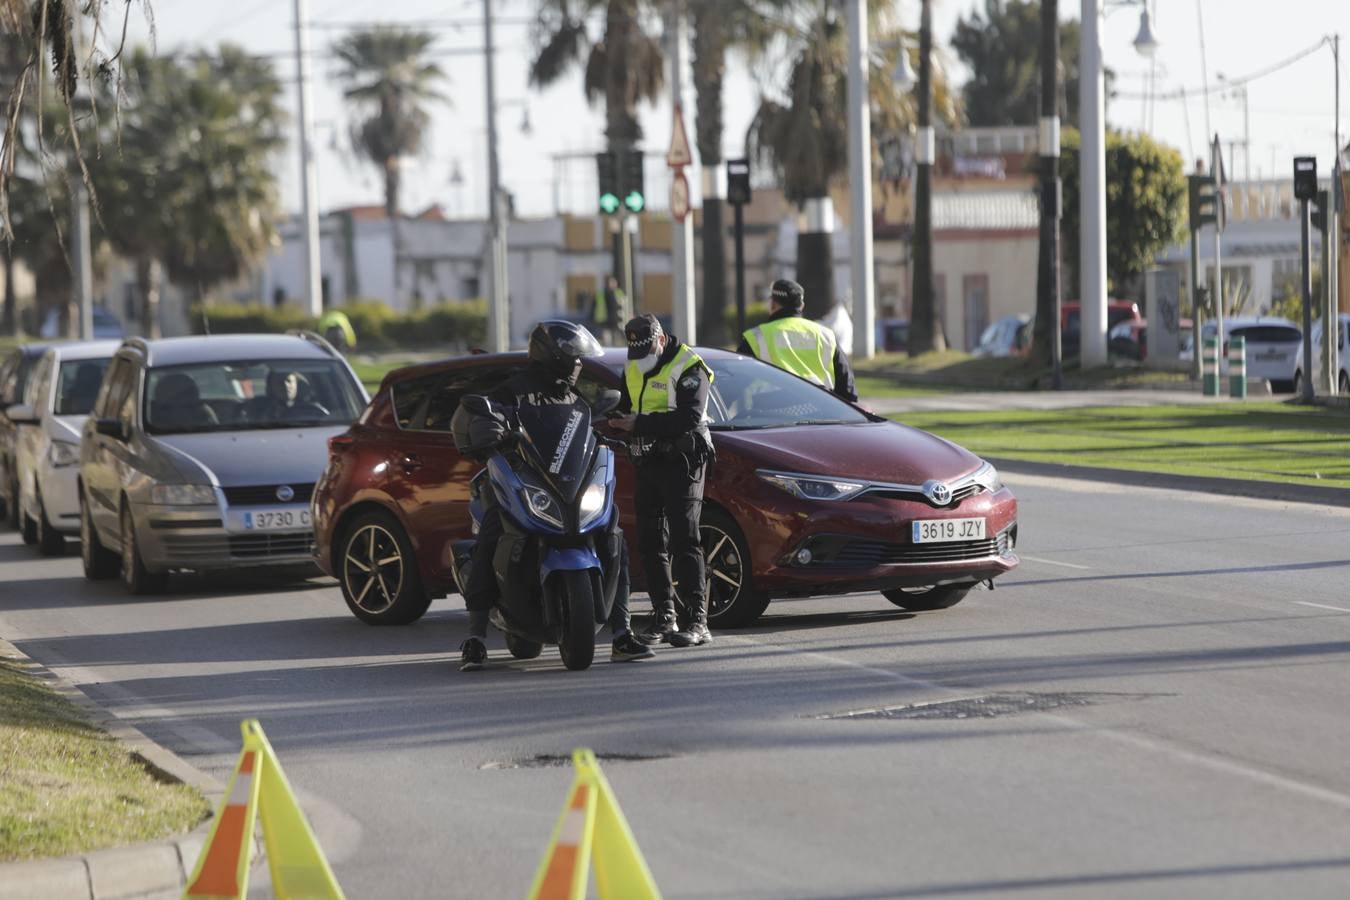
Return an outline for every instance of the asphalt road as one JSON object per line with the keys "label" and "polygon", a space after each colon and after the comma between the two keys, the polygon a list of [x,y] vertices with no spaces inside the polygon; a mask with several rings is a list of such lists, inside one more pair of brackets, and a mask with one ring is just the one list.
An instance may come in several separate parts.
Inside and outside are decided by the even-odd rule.
{"label": "asphalt road", "polygon": [[[116,586],[82,582],[77,558],[40,561],[9,534],[0,539],[0,633],[157,739],[224,779],[236,757],[240,719],[260,717],[350,897],[524,897],[571,778],[566,768],[501,768],[502,764],[588,745],[602,753],[658,757],[604,766],[666,897],[1085,897],[1346,898],[1350,888],[1350,510],[1012,477],[1022,504],[1023,567],[948,612],[907,615],[876,595],[777,603],[759,626],[638,665],[599,664],[588,673],[565,673],[551,653],[531,663],[508,662],[497,638],[490,671],[460,675],[448,661],[466,623],[457,601],[439,601],[415,627],[372,630],[349,617],[334,586],[314,582],[278,592],[265,581],[180,580],[166,599],[130,600]],[[1005,701],[921,708],[902,717],[820,718],[826,715],[1006,694]]]}

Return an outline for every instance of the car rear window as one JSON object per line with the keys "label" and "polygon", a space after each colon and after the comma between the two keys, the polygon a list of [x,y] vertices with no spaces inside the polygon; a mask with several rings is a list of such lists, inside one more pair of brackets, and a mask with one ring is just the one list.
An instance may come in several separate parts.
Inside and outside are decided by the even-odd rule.
{"label": "car rear window", "polygon": [[56,415],[87,415],[91,412],[101,387],[104,375],[112,358],[63,362],[60,367],[55,409]]}
{"label": "car rear window", "polygon": [[1297,329],[1292,327],[1279,325],[1257,325],[1235,328],[1231,331],[1231,337],[1243,337],[1249,343],[1297,344],[1301,339],[1301,332]]}

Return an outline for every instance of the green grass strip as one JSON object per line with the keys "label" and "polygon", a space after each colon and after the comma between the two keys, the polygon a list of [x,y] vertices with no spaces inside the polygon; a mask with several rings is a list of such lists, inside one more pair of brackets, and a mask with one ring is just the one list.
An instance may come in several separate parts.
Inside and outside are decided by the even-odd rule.
{"label": "green grass strip", "polygon": [[953,440],[984,456],[1184,475],[1208,476],[1350,488],[1350,415],[1343,411],[1270,403],[1201,406],[1095,407],[1045,411],[1027,410],[905,413],[892,418]]}
{"label": "green grass strip", "polygon": [[161,781],[109,736],[88,722],[75,706],[28,673],[20,661],[0,658],[0,862],[57,856],[156,839],[184,833],[199,823],[208,812],[205,800],[193,787]]}

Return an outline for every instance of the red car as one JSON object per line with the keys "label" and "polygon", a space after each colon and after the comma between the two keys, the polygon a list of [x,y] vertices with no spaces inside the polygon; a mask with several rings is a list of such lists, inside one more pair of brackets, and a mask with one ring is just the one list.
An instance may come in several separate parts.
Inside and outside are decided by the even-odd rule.
{"label": "red car", "polygon": [[[710,620],[714,627],[745,625],[758,618],[772,598],[879,591],[895,605],[912,610],[947,608],[960,601],[975,584],[1004,574],[1016,566],[1017,503],[992,466],[947,440],[874,416],[801,379],[758,361],[721,350],[698,350],[716,374],[709,409],[717,456],[710,473],[702,519],[703,544],[709,565]],[[481,466],[455,453],[450,420],[464,394],[487,392],[527,362],[524,354],[474,355],[390,372],[360,419],[345,434],[331,439],[329,462],[311,501],[318,564],[339,580],[348,606],[357,617],[370,624],[404,624],[421,617],[433,599],[456,591],[451,562],[453,543],[470,536],[469,480]],[[614,349],[586,363],[578,390],[589,399],[619,383],[626,354]],[[634,470],[621,453],[617,504],[631,542],[637,532],[633,511]],[[634,587],[642,586],[641,563],[633,551]]]}

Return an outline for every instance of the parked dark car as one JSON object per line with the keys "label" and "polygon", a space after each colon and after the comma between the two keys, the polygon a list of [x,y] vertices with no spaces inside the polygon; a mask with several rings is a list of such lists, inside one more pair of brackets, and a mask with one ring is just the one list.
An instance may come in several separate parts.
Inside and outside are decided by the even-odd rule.
{"label": "parked dark car", "polygon": [[[1081,339],[1081,301],[1065,301],[1061,306],[1062,352],[1064,359],[1076,356],[1080,353]],[[1131,301],[1119,300],[1109,300],[1107,304],[1107,334],[1122,322],[1132,320],[1144,324],[1144,318],[1137,304]]]}
{"label": "parked dark car", "polygon": [[[717,455],[708,483],[702,521],[703,545],[709,564],[711,622],[721,626],[745,625],[760,616],[770,599],[879,590],[897,607],[935,610],[956,604],[978,582],[1000,576],[1016,567],[1017,503],[992,466],[957,445],[921,431],[871,415],[784,371],[726,351],[700,349],[715,374],[709,410]],[[330,461],[315,491],[312,510],[318,563],[341,581],[346,602],[366,620],[400,625],[419,618],[433,598],[453,593],[452,545],[470,534],[469,483],[480,465],[456,454],[449,423],[463,395],[485,393],[526,363],[524,354],[479,355],[407,368],[389,374],[356,425],[330,441]],[[618,385],[626,353],[616,350],[586,362],[579,389],[590,398]],[[378,561],[386,575],[370,591],[368,548],[348,546],[372,525],[390,538]],[[618,504],[629,539],[634,540],[632,467],[624,456],[618,470]],[[635,583],[643,578],[634,553]]]}
{"label": "parked dark car", "polygon": [[6,522],[14,529],[19,528],[19,481],[16,463],[17,437],[18,429],[4,413],[10,407],[22,403],[30,376],[50,344],[34,343],[10,350],[0,361],[0,503],[3,507]]}

